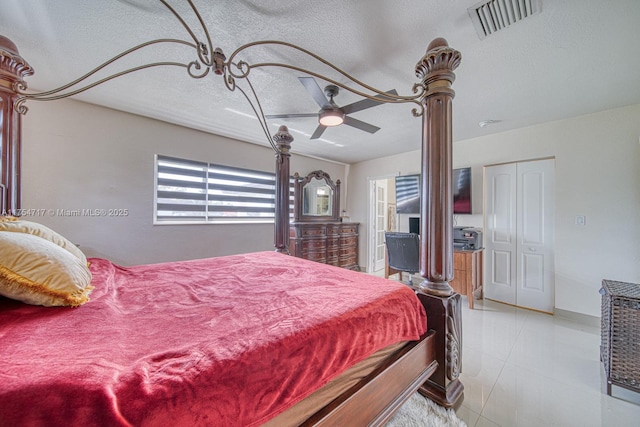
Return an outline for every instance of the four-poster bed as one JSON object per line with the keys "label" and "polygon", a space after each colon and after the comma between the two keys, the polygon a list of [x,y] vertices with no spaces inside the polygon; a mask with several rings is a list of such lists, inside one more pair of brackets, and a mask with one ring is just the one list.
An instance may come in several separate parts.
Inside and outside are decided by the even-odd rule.
{"label": "four-poster bed", "polygon": [[[452,278],[451,113],[453,71],[460,62],[460,53],[449,47],[444,39],[435,39],[415,68],[421,81],[414,89],[416,96],[389,98],[388,102],[415,102],[423,121],[421,274],[424,279],[417,292],[387,280],[287,256],[289,241],[289,161],[292,138],[284,126],[270,141],[276,152],[276,212],[274,232],[275,253],[257,253],[205,260],[123,268],[99,259],[90,259],[94,290],[89,304],[73,309],[29,306],[0,297],[0,334],[6,337],[0,385],[0,420],[29,424],[97,421],[119,425],[153,424],[172,420],[174,424],[209,425],[223,420],[241,425],[382,425],[415,390],[447,407],[455,406],[461,400],[463,388],[458,378],[461,365],[460,297],[447,284]],[[25,93],[24,78],[34,72],[9,39],[0,36],[0,100],[2,111],[2,209],[9,213],[20,210],[20,176],[21,116],[25,100],[39,98]],[[236,89],[235,79],[247,77],[250,68],[239,67],[239,75],[230,71],[236,51],[227,62],[221,51],[196,43],[200,60],[215,73],[223,75],[228,88]],[[52,329],[61,329],[55,335],[76,348],[62,350],[48,338]],[[191,311],[207,319],[204,323],[186,323],[181,335],[178,328]],[[123,313],[135,313],[134,319],[145,319],[150,327],[135,327],[123,320]],[[274,330],[284,334],[284,349],[267,339]],[[50,363],[47,369],[29,374],[29,363]],[[90,337],[85,348],[69,336]],[[224,332],[207,340],[207,327]],[[187,299],[204,303],[181,310]],[[258,314],[239,321],[230,321],[253,310]],[[92,327],[113,339],[105,344]],[[321,332],[316,341],[311,341],[309,328]],[[149,345],[146,353],[140,353],[136,341]],[[378,359],[363,368],[368,355]],[[277,375],[281,371],[292,371],[295,377]],[[344,370],[353,375],[340,383]],[[356,335],[343,337],[336,331],[346,331]],[[354,342],[352,347],[338,345],[342,341]],[[226,357],[232,353],[241,355],[238,360]],[[248,345],[265,344],[259,351]],[[262,109],[251,104],[259,117]],[[338,329],[327,333],[330,323]],[[296,348],[291,341],[306,344]],[[289,311],[299,304],[300,312]],[[76,356],[69,362],[58,359]],[[326,352],[328,346],[339,353]],[[248,376],[256,370],[258,378]]]}

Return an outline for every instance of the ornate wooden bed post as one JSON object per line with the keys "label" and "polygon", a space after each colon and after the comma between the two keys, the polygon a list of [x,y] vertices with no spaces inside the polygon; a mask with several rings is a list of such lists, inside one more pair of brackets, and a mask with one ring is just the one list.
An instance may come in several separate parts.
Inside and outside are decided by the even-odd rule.
{"label": "ornate wooden bed post", "polygon": [[21,156],[21,115],[14,109],[14,102],[17,96],[14,87],[15,83],[24,84],[24,78],[34,73],[30,65],[20,56],[17,48],[13,42],[4,36],[0,36],[0,154],[1,158],[0,169],[0,213],[14,213],[21,208],[21,193],[20,178]]}
{"label": "ornate wooden bed post", "polygon": [[422,175],[420,274],[424,278],[418,295],[427,309],[429,328],[445,332],[436,337],[438,369],[419,391],[446,406],[455,406],[459,401],[464,389],[458,378],[461,367],[462,336],[460,295],[454,293],[448,282],[453,279],[453,205],[452,182],[452,101],[454,94],[451,85],[455,78],[454,71],[460,63],[461,53],[449,47],[446,39],[438,38],[431,42],[425,55],[416,66],[416,75],[420,78],[425,91],[422,101],[424,107],[423,122],[421,171]]}
{"label": "ornate wooden bed post", "polygon": [[288,131],[287,127],[282,125],[273,137],[279,151],[276,156],[275,213],[276,211],[274,230],[274,244],[276,252],[289,254],[289,223],[290,201],[290,155],[291,144],[293,137]]}

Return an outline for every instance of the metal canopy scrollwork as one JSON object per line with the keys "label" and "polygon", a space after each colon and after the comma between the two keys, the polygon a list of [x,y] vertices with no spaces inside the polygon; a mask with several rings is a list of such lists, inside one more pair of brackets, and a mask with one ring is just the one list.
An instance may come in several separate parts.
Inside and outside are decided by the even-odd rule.
{"label": "metal canopy scrollwork", "polygon": [[[248,43],[237,48],[228,59],[220,48],[214,48],[209,30],[193,0],[185,0],[194,16],[198,27],[194,27],[166,0],[158,0],[179,21],[190,37],[186,40],[167,38],[151,40],[133,47],[113,57],[79,78],[56,89],[37,93],[28,93],[25,81],[15,82],[14,89],[19,95],[15,102],[15,108],[21,114],[25,114],[28,109],[24,104],[28,100],[48,101],[61,99],[73,96],[109,81],[145,69],[166,66],[181,67],[185,68],[189,76],[196,79],[202,79],[211,73],[223,76],[226,87],[231,91],[237,90],[245,97],[258,120],[267,140],[277,155],[281,153],[269,132],[265,116],[258,95],[249,79],[250,73],[253,69],[275,67],[297,71],[323,80],[365,98],[384,103],[412,103],[417,106],[411,110],[414,116],[418,117],[424,114],[423,98],[425,89],[419,82],[412,87],[413,95],[394,95],[365,84],[323,58],[303,48],[287,42],[271,40]],[[124,57],[157,44],[179,44],[195,50],[197,58],[187,63],[163,61],[144,64],[113,73],[94,81],[90,80]],[[251,64],[243,60],[237,59],[243,53],[250,49],[269,46],[290,49],[300,52],[333,70],[339,75],[347,78],[350,83],[344,84],[332,78],[305,68],[279,62],[266,62]],[[198,37],[197,33],[204,33],[204,41]],[[243,82],[242,88],[238,82]]]}

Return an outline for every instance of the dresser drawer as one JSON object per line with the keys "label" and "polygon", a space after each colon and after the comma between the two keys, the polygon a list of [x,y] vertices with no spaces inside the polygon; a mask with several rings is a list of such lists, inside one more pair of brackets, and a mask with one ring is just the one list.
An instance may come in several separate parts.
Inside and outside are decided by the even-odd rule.
{"label": "dresser drawer", "polygon": [[326,232],[327,236],[338,236],[340,233],[340,226],[338,225],[328,225],[326,228]]}
{"label": "dresser drawer", "polygon": [[350,267],[355,266],[357,265],[356,254],[350,254],[352,255],[345,256],[341,256],[339,266],[342,267]]}
{"label": "dresser drawer", "polygon": [[326,264],[334,266],[339,267],[341,266],[340,259],[339,257],[327,257],[326,262]]}
{"label": "dresser drawer", "polygon": [[351,248],[356,246],[358,241],[358,236],[342,236],[340,239],[340,246],[343,247],[347,247]]}
{"label": "dresser drawer", "polygon": [[309,260],[317,262],[325,263],[326,259],[326,253],[322,251],[318,252],[309,251],[311,252],[309,252],[303,251],[303,258]]}
{"label": "dresser drawer", "polygon": [[326,228],[324,227],[305,227],[300,229],[300,235],[303,237],[321,236],[325,236],[326,234]]}
{"label": "dresser drawer", "polygon": [[310,239],[308,240],[304,240],[300,243],[302,243],[302,250],[305,251],[312,251],[325,250],[326,248],[326,240],[316,239]]}
{"label": "dresser drawer", "polygon": [[335,258],[339,257],[340,253],[340,250],[338,246],[333,247],[329,246],[326,251],[327,256],[328,260],[330,258]]}
{"label": "dresser drawer", "polygon": [[358,225],[356,224],[350,224],[348,225],[342,225],[340,229],[340,233],[343,234],[357,234],[358,232]]}
{"label": "dresser drawer", "polygon": [[341,258],[348,256],[355,256],[356,254],[356,250],[355,246],[353,247],[349,247],[341,246],[339,250],[339,254]]}

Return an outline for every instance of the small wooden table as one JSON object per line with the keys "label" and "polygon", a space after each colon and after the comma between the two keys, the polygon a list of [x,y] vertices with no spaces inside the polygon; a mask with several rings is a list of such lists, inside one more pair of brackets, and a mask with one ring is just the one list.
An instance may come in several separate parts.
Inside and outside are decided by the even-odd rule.
{"label": "small wooden table", "polygon": [[[484,249],[476,250],[454,250],[454,278],[449,284],[456,292],[467,297],[470,310],[474,308],[474,299],[483,299],[483,261],[482,254]],[[390,275],[396,274],[400,274],[400,280],[402,280],[402,272],[391,267],[388,264],[387,256],[385,251],[385,278],[389,278]]]}

